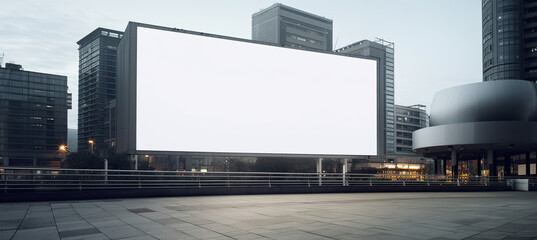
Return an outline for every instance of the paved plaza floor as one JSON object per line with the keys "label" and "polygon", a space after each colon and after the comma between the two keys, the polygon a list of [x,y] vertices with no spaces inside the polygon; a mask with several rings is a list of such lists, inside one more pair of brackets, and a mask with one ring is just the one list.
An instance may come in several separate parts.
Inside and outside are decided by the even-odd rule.
{"label": "paved plaza floor", "polygon": [[0,239],[125,239],[134,240],[157,239],[537,239],[537,192],[478,192],[430,193],[362,193],[328,194],[254,195],[122,199],[52,202],[12,203],[0,203]]}

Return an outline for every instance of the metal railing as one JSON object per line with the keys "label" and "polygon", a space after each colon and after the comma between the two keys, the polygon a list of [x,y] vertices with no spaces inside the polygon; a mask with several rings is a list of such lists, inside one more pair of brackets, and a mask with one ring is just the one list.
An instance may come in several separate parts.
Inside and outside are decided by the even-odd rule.
{"label": "metal railing", "polygon": [[304,187],[327,186],[412,186],[416,185],[427,186],[456,185],[456,186],[471,185],[478,186],[507,185],[508,181],[504,178],[473,176],[455,178],[448,176],[424,175],[413,175],[334,173],[286,173],[264,172],[197,172],[163,171],[117,170],[73,169],[25,168],[17,168],[9,167],[0,169],[0,191],[8,192],[12,191],[59,190],[127,189],[161,189],[184,188],[261,187],[267,188],[276,187]]}

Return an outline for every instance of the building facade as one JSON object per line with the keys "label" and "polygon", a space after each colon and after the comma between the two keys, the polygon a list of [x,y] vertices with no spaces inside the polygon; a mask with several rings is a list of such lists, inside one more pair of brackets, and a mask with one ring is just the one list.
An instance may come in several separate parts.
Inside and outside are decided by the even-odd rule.
{"label": "building facade", "polygon": [[425,107],[424,105],[418,105],[407,106],[395,105],[396,125],[396,153],[399,157],[399,155],[416,155],[412,150],[412,133],[417,130],[428,126],[428,118]]}
{"label": "building facade", "polygon": [[332,37],[333,33],[332,20],[278,3],[275,4],[252,15],[252,40],[277,44],[283,46],[308,50],[332,51]]}
{"label": "building facade", "polygon": [[528,0],[482,0],[482,7],[483,66],[483,81],[487,81],[501,79],[521,79],[533,81],[537,81],[537,2]]}
{"label": "building facade", "polygon": [[378,39],[374,41],[363,40],[336,50],[334,52],[360,56],[371,57],[378,60],[378,83],[379,88],[384,89],[384,96],[381,96],[379,103],[385,106],[385,112],[379,112],[378,118],[385,120],[383,126],[379,126],[382,132],[378,137],[385,140],[384,152],[378,154],[387,159],[395,159],[396,150],[395,127],[395,115],[394,92],[394,43],[386,41],[382,39]]}
{"label": "building facade", "polygon": [[79,46],[79,88],[78,133],[78,151],[90,151],[92,147],[96,151],[102,153],[109,148],[105,142],[105,138],[107,134],[107,130],[105,125],[106,107],[116,96],[116,66],[117,48],[124,32],[101,28],[98,28],[77,42]]}
{"label": "building facade", "polygon": [[71,108],[71,96],[67,88],[67,77],[58,75],[27,71],[23,70],[21,65],[7,63],[4,68],[0,66],[0,163],[4,166],[26,166],[59,167],[65,152],[60,150],[60,146],[67,144],[67,110]]}
{"label": "building facade", "polygon": [[480,175],[491,176],[536,175],[537,119],[537,85],[529,81],[508,79],[482,82],[463,85],[445,89],[435,94],[431,107],[430,126],[413,132],[413,150],[425,156],[435,159],[436,173],[457,176]]}

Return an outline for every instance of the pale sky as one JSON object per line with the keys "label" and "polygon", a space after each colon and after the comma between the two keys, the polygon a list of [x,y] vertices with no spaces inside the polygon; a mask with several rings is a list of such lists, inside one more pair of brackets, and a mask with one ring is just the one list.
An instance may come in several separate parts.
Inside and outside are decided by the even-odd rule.
{"label": "pale sky", "polygon": [[[435,92],[448,87],[482,81],[481,6],[481,0],[279,0],[283,4],[322,16],[333,20],[335,49],[365,39],[373,40],[378,37],[395,43],[395,103],[401,105],[425,104],[429,107]],[[73,95],[73,108],[69,113],[69,128],[77,128],[78,84],[78,46],[76,42],[98,27],[103,27],[123,31],[129,21],[165,26],[242,38],[251,39],[251,14],[276,3],[268,0],[201,0],[191,1],[171,0],[167,1],[127,0],[0,0],[0,53],[5,53],[4,62],[20,63],[25,70],[64,75],[68,77],[69,88]]]}

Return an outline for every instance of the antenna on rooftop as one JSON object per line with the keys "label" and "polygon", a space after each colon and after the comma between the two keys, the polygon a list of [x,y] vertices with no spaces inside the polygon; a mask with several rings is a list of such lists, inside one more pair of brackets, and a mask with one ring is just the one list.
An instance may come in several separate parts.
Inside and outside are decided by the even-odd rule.
{"label": "antenna on rooftop", "polygon": [[2,54],[0,56],[0,67],[1,67],[3,63],[3,59],[5,55],[2,51]]}

